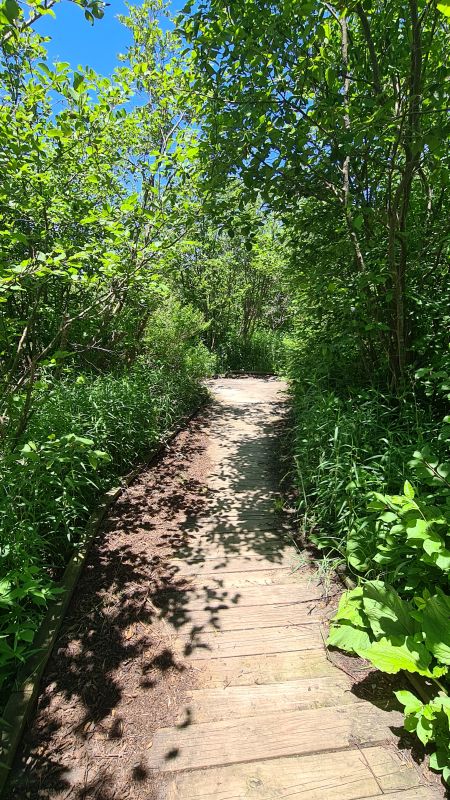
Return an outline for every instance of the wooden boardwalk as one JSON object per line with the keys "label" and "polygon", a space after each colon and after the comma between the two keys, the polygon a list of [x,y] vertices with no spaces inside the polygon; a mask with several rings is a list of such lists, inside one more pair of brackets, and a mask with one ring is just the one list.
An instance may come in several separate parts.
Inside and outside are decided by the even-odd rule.
{"label": "wooden boardwalk", "polygon": [[400,728],[403,718],[396,712],[386,712],[352,693],[352,680],[326,660],[319,607],[321,590],[307,566],[294,570],[301,563],[275,510],[276,487],[271,466],[278,425],[285,411],[282,382],[253,379],[216,380],[213,386],[216,402],[213,410],[209,445],[211,498],[201,515],[183,525],[190,534],[175,563],[180,574],[190,578],[190,589],[184,593],[181,608],[175,595],[167,619],[174,618],[171,636],[174,649],[188,658],[197,675],[197,687],[184,694],[176,726],[158,729],[149,754],[149,766],[158,776],[159,800],[320,800],[355,800],[382,796],[387,800],[431,800],[442,795],[437,788],[426,784],[412,762],[398,750],[392,728]]}

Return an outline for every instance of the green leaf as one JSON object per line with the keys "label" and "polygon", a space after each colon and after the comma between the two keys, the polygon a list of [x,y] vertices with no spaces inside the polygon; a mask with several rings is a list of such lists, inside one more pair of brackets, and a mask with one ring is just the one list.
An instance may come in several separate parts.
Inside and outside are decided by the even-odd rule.
{"label": "green leaf", "polygon": [[378,669],[390,674],[395,674],[402,670],[423,675],[430,676],[429,666],[431,659],[431,655],[425,646],[416,642],[411,636],[388,639],[384,637],[377,641],[373,642],[370,648],[357,651],[360,656],[367,659]]}
{"label": "green leaf", "polygon": [[421,518],[418,518],[406,521],[406,531],[407,539],[413,541],[417,541],[424,540],[428,537],[428,533],[429,523],[425,520]]}
{"label": "green leaf", "polygon": [[24,641],[31,643],[33,642],[34,637],[35,633],[34,630],[30,629],[21,629],[17,634],[17,638]]}
{"label": "green leaf", "polygon": [[393,692],[398,700],[405,708],[405,714],[415,713],[421,710],[423,705],[422,701],[410,692],[405,690]]}
{"label": "green leaf", "polygon": [[2,8],[4,14],[10,23],[12,23],[19,18],[21,11],[19,4],[14,0],[6,0]]}
{"label": "green leaf", "polygon": [[414,499],[415,494],[413,488],[411,484],[407,479],[404,484],[404,495],[409,499]]}
{"label": "green leaf", "polygon": [[423,632],[426,644],[429,649],[438,660],[445,664],[450,664],[450,598],[441,593],[439,595],[429,599],[423,611]]}
{"label": "green leaf", "polygon": [[437,5],[437,9],[447,17],[450,17],[450,4],[446,3],[438,3]]}
{"label": "green leaf", "polygon": [[415,633],[417,629],[417,624],[411,616],[411,610],[407,603],[401,599],[395,590],[386,585],[381,581],[373,581],[365,583],[363,594],[363,603],[364,611],[368,618],[373,632],[376,637],[390,635],[397,636],[402,634],[406,635]]}
{"label": "green leaf", "polygon": [[84,82],[84,77],[83,75],[79,73],[75,73],[73,80],[73,88],[76,92],[77,91],[79,86]]}
{"label": "green leaf", "polygon": [[416,731],[418,737],[423,744],[427,745],[429,741],[433,738],[433,725],[432,721],[428,719],[423,715],[421,715],[418,720]]}
{"label": "green leaf", "polygon": [[349,624],[344,624],[340,625],[331,625],[327,640],[327,644],[331,646],[339,648],[348,652],[352,652],[357,653],[370,647],[370,639],[368,633],[362,629],[353,626]]}

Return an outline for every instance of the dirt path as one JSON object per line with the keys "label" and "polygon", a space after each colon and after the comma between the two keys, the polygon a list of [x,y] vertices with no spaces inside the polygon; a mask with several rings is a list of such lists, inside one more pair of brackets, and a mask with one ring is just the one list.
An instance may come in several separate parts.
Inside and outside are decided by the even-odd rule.
{"label": "dirt path", "polygon": [[7,796],[13,798],[131,800],[320,800],[355,800],[382,796],[387,800],[430,800],[444,796],[397,746],[401,713],[385,710],[385,696],[373,690],[378,706],[364,698],[371,694],[328,661],[323,644],[324,602],[320,582],[292,545],[289,526],[277,512],[277,483],[273,469],[278,432],[285,410],[282,382],[258,379],[231,379],[212,382],[215,402],[209,412],[190,426],[156,467],[143,474],[119,501],[93,551],[46,673],[35,719],[17,760]]}

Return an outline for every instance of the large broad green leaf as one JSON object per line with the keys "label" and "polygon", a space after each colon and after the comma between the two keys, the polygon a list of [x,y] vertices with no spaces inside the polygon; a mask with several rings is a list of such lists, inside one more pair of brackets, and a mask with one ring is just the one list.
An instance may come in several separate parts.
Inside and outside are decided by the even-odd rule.
{"label": "large broad green leaf", "polygon": [[363,628],[367,627],[367,620],[363,611],[363,592],[361,586],[352,590],[347,591],[341,596],[336,614],[334,620],[342,622],[348,622],[352,624]]}
{"label": "large broad green leaf", "polygon": [[378,669],[387,673],[394,674],[402,670],[410,672],[416,672],[423,675],[430,676],[429,666],[431,661],[431,655],[424,645],[416,643],[411,636],[388,639],[384,637],[377,641],[373,642],[369,648],[357,651],[359,655],[368,660]]}
{"label": "large broad green leaf", "polygon": [[407,603],[401,599],[395,590],[380,581],[371,581],[364,584],[363,601],[364,611],[368,618],[375,637],[407,635],[413,635],[418,629],[417,624],[411,615],[411,609]]}
{"label": "large broad green leaf", "polygon": [[368,621],[363,610],[363,591],[361,587],[358,587],[353,590],[345,592],[340,599],[338,609],[329,632],[328,644],[350,652],[356,652],[361,648],[366,648],[370,646],[370,641]]}
{"label": "large broad green leaf", "polygon": [[405,690],[393,692],[399,701],[405,708],[405,714],[417,713],[422,709],[423,705],[422,701],[410,692]]}
{"label": "large broad green leaf", "polygon": [[440,592],[438,596],[433,597],[429,599],[423,611],[423,632],[427,646],[436,658],[441,662],[445,664],[450,664],[450,598]]}
{"label": "large broad green leaf", "polygon": [[430,523],[422,518],[414,518],[407,521],[406,526],[406,533],[408,541],[424,541],[428,536],[428,532]]}
{"label": "large broad green leaf", "polygon": [[367,632],[361,628],[355,627],[349,624],[343,624],[339,625],[332,625],[329,634],[327,641],[328,645],[339,648],[348,652],[358,653],[362,649],[366,649],[370,647],[370,638]]}

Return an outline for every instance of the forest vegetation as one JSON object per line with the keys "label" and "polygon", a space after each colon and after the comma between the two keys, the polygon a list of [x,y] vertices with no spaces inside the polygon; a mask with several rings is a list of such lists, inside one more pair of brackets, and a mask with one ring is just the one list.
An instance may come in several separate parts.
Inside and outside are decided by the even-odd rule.
{"label": "forest vegetation", "polygon": [[[55,0],[5,0],[0,6],[0,289],[1,477],[0,676],[4,697],[32,647],[37,627],[101,493],[149,454],[170,429],[205,399],[203,377],[232,370],[282,373],[289,379],[294,421],[292,463],[301,531],[334,566],[345,563],[358,586],[343,595],[328,643],[364,657],[388,674],[404,670],[426,678],[433,698],[428,703],[411,692],[398,692],[407,725],[431,751],[431,765],[450,782],[448,669],[450,665],[450,458],[449,252],[450,240],[449,3],[432,0],[367,0],[329,3],[322,0],[198,0],[173,19],[162,0],[141,0],[120,19],[131,39],[112,76],[48,60],[46,42],[33,23],[43,15],[59,11]],[[106,7],[100,0],[72,0],[90,23],[101,26]]]}

